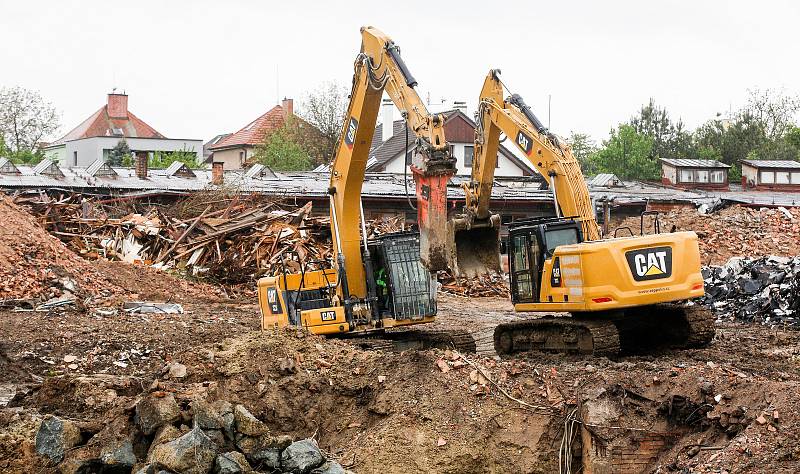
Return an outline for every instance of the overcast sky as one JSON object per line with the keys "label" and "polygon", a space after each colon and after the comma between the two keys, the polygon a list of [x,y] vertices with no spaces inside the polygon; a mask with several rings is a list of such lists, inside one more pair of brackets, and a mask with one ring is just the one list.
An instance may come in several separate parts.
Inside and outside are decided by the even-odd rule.
{"label": "overcast sky", "polygon": [[209,138],[219,133],[235,131],[277,103],[282,96],[299,99],[324,81],[333,80],[349,86],[362,25],[377,26],[394,39],[418,82],[421,97],[467,101],[473,110],[485,73],[491,68],[501,68],[503,80],[546,122],[548,95],[552,95],[552,129],[561,135],[580,130],[601,141],[611,128],[630,117],[650,96],[691,127],[744,103],[748,88],[784,88],[791,93],[800,93],[800,44],[798,38],[800,3],[789,1],[496,1],[243,1],[69,1],[1,0],[0,19],[0,86],[19,86],[37,90],[62,112],[62,134],[75,126],[105,103],[105,94],[115,86],[129,93],[129,109],[169,138]]}

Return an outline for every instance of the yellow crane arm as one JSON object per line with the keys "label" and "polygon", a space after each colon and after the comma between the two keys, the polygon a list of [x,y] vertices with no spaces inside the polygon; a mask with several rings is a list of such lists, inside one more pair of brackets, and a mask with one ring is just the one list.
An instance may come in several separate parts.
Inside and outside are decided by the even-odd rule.
{"label": "yellow crane arm", "polygon": [[[387,93],[406,119],[414,135],[417,161],[412,169],[416,179],[424,181],[431,177],[452,176],[455,162],[450,156],[443,129],[444,121],[440,115],[430,115],[414,88],[417,83],[402,60],[398,46],[385,34],[373,27],[363,27],[361,50],[356,59],[349,105],[333,162],[329,189],[331,218],[333,229],[333,246],[339,281],[338,294],[345,302],[351,297],[364,298],[374,290],[366,286],[373,278],[365,279],[365,270],[370,272],[369,259],[362,258],[362,243],[367,254],[361,195],[369,153],[383,93]],[[426,194],[431,199],[422,199],[419,190],[417,196],[418,211],[427,213],[434,204],[446,209],[446,203],[433,202],[442,196]],[[426,227],[420,225],[424,240]],[[445,220],[434,224],[445,226]],[[359,230],[364,234],[362,242]],[[394,124],[383,124],[390,127]]]}
{"label": "yellow crane arm", "polygon": [[470,183],[464,185],[466,196],[465,214],[468,220],[481,221],[490,218],[489,207],[501,133],[505,134],[525,155],[534,167],[548,182],[553,191],[556,204],[556,212],[565,217],[572,217],[581,224],[585,240],[599,240],[600,236],[589,192],[579,165],[569,146],[559,141],[557,137],[549,132],[532,112],[519,95],[514,94],[505,100],[503,96],[503,87],[498,76],[499,70],[492,70],[487,76],[481,91],[475,141],[475,155]]}

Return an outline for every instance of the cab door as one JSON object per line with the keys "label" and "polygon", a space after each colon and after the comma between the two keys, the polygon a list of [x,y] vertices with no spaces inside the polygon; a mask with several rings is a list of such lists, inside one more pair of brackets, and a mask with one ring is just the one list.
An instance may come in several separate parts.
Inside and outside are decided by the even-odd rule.
{"label": "cab door", "polygon": [[512,303],[539,302],[539,290],[538,279],[540,263],[540,247],[535,234],[527,233],[511,234],[509,238],[511,287]]}

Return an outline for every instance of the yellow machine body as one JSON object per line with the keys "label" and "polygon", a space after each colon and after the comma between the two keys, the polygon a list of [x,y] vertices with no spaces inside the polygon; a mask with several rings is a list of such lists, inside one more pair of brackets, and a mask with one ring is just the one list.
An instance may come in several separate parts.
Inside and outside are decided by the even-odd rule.
{"label": "yellow machine body", "polygon": [[[703,278],[699,271],[700,266],[697,236],[693,231],[583,242],[575,245],[563,245],[556,248],[552,257],[544,260],[537,302],[518,301],[514,310],[528,312],[583,312],[604,311],[636,307],[700,297],[704,295]],[[631,264],[625,256],[633,255]]]}

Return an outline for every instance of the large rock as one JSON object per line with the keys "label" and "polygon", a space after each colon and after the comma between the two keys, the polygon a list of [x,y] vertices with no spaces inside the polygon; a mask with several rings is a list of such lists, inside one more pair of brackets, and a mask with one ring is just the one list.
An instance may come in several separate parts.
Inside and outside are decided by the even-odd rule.
{"label": "large rock", "polygon": [[268,427],[254,416],[242,405],[236,405],[233,412],[235,421],[235,428],[238,433],[253,437],[259,436],[268,433]]}
{"label": "large rock", "polygon": [[345,470],[338,462],[332,461],[327,461],[321,466],[312,470],[310,474],[348,474],[350,471]]}
{"label": "large rock", "polygon": [[219,412],[212,404],[204,400],[194,400],[191,404],[194,420],[197,426],[204,430],[209,429],[222,430],[224,425],[224,421],[221,414]]}
{"label": "large rock", "polygon": [[35,438],[36,450],[38,454],[46,456],[56,463],[60,463],[64,457],[65,451],[79,444],[81,440],[80,430],[71,422],[67,420],[63,420],[53,415],[46,415],[42,421]]}
{"label": "large rock", "polygon": [[130,472],[137,460],[133,450],[133,446],[130,440],[125,439],[119,445],[104,447],[101,452],[100,459],[104,466],[108,469],[114,471],[121,471]]}
{"label": "large rock", "polygon": [[136,423],[145,435],[151,435],[161,426],[173,423],[180,419],[181,414],[180,409],[172,393],[158,392],[154,392],[142,400],[136,405],[135,412],[135,419]]}
{"label": "large rock", "polygon": [[216,444],[197,427],[184,435],[172,441],[159,445],[151,450],[150,461],[161,468],[176,472],[187,474],[205,474],[209,472],[214,464],[218,449]]}
{"label": "large rock", "polygon": [[240,451],[242,451],[250,462],[254,465],[261,468],[266,467],[273,469],[277,469],[281,467],[280,458],[281,452],[293,442],[290,437],[284,435],[280,436],[272,436],[267,434],[256,437],[251,437],[239,434],[236,444]]}
{"label": "large rock", "polygon": [[296,474],[308,474],[315,468],[319,467],[325,462],[325,458],[321,452],[315,440],[311,439],[305,439],[293,443],[284,450],[281,455],[281,466],[283,470]]}
{"label": "large rock", "polygon": [[214,472],[216,474],[235,474],[251,472],[253,470],[242,453],[234,451],[232,452],[224,453],[217,456],[215,461]]}

